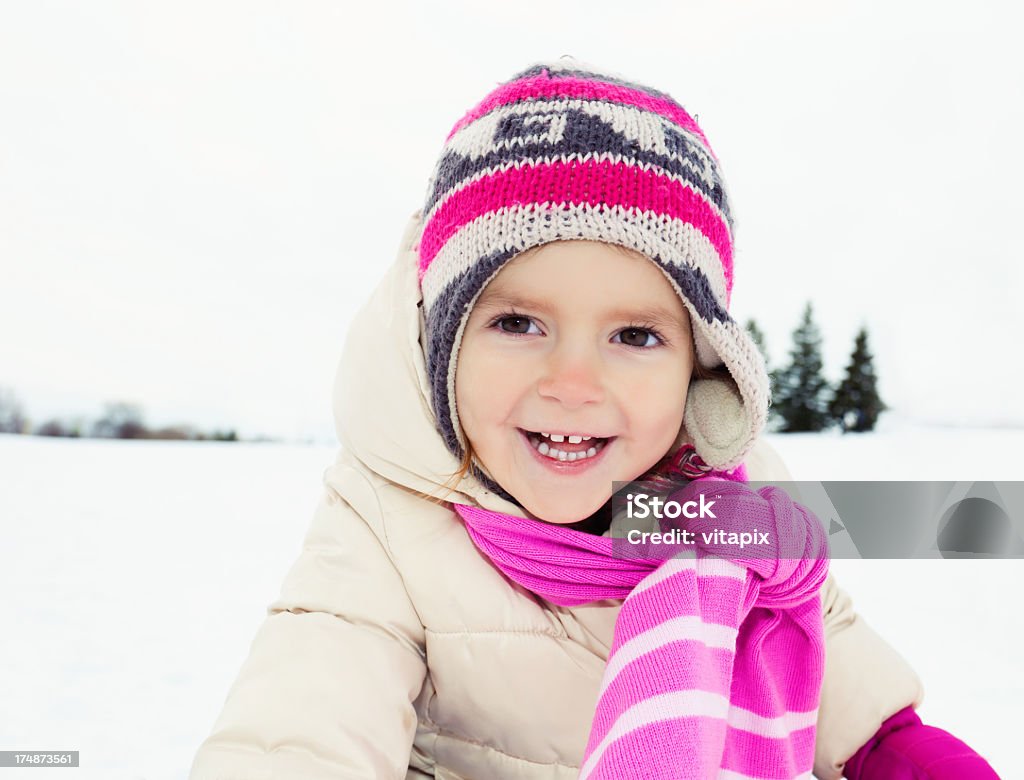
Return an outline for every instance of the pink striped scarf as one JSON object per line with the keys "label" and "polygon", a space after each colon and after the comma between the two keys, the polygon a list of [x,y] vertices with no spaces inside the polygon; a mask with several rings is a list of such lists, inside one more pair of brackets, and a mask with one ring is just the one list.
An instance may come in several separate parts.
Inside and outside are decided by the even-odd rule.
{"label": "pink striped scarf", "polygon": [[[728,550],[700,544],[695,553],[622,556],[622,541],[598,536],[557,525],[463,505],[453,504],[475,545],[509,578],[553,603],[569,607],[603,599],[623,599],[579,776],[580,780],[727,778],[810,778],[813,765],[816,725],[824,667],[824,632],[819,590],[827,575],[827,535],[816,518],[781,489],[771,486],[755,491],[744,484],[712,475],[695,481],[671,496],[682,503],[713,482],[716,520],[701,520],[705,528],[770,531],[790,549],[739,560]],[[699,530],[692,520],[684,527]]]}

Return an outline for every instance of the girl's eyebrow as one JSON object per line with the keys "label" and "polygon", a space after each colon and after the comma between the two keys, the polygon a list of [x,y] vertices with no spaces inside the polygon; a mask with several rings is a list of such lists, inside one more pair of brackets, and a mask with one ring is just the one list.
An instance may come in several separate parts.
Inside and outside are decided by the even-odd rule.
{"label": "girl's eyebrow", "polygon": [[[658,326],[684,329],[685,325],[676,313],[659,306],[639,306],[634,308],[621,306],[603,312],[605,317],[611,319],[641,320]],[[530,299],[524,296],[500,291],[484,293],[477,306],[493,309],[515,307],[537,311],[548,314],[552,312],[554,308],[549,302]]]}

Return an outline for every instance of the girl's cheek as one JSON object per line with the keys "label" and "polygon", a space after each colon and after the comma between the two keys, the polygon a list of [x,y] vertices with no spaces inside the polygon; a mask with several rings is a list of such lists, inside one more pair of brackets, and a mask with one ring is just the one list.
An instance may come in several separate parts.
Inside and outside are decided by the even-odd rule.
{"label": "girl's cheek", "polygon": [[638,394],[653,401],[664,397],[668,393],[676,396],[688,386],[688,375],[681,371],[676,366],[662,365],[636,368],[631,371],[623,372],[623,381],[628,381]]}

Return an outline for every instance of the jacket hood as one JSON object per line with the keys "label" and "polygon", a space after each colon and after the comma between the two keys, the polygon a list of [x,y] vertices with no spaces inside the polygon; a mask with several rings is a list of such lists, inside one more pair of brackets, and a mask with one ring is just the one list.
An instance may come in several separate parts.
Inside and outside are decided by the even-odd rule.
{"label": "jacket hood", "polygon": [[417,271],[419,238],[422,232],[422,212],[417,210],[408,220],[396,258],[367,301],[361,306],[351,323],[335,377],[333,392],[333,409],[336,432],[341,446],[375,473],[410,490],[439,499],[478,506],[521,517],[528,517],[522,508],[488,489],[469,472],[453,491],[445,486],[461,465],[447,448],[434,420],[423,345],[425,327]]}

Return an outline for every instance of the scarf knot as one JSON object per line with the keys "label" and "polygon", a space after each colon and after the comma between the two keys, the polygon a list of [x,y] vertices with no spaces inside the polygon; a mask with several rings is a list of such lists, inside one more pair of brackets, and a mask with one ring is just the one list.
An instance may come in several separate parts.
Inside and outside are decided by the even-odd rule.
{"label": "scarf knot", "polygon": [[[669,558],[622,553],[623,540],[596,536],[562,526],[454,503],[474,544],[509,578],[552,603],[569,607],[604,599],[622,599],[579,777],[590,780],[718,778],[723,771],[733,777],[770,778],[810,777],[824,664],[824,633],[819,590],[827,575],[827,534],[815,516],[777,487],[751,489],[747,484],[710,474],[674,492],[670,498],[685,502],[700,492],[715,495],[715,517],[684,522],[698,540],[691,555],[684,552]],[[746,558],[735,558],[735,547],[721,541],[705,542],[700,531],[738,532],[756,527],[768,542]]]}
{"label": "scarf knot", "polygon": [[[670,499],[683,503],[702,493],[715,495],[715,519],[700,518],[685,521],[685,527],[701,539],[700,548],[707,553],[731,559],[744,566],[759,579],[756,602],[761,607],[784,608],[799,605],[818,592],[827,575],[828,537],[823,526],[809,509],[794,501],[784,489],[769,485],[756,491],[740,483],[708,477],[691,483],[669,495]],[[747,557],[736,557],[736,545],[725,542],[704,542],[703,534],[717,529],[725,534],[741,534],[756,529],[764,536],[757,535],[762,541],[754,546],[755,554]]]}

